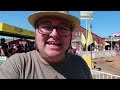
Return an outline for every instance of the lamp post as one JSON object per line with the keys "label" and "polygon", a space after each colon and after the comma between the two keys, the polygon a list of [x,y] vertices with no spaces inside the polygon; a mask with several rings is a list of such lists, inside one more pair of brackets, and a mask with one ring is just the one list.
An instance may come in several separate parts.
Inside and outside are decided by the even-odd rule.
{"label": "lamp post", "polygon": [[[87,34],[88,26],[87,28],[88,22],[88,20],[92,20],[93,18],[93,11],[80,11],[80,19],[85,19],[86,21],[86,42],[87,40]],[[87,45],[86,47],[86,52],[87,50]]]}
{"label": "lamp post", "polygon": [[111,35],[111,52],[112,50],[112,39],[113,39]]}

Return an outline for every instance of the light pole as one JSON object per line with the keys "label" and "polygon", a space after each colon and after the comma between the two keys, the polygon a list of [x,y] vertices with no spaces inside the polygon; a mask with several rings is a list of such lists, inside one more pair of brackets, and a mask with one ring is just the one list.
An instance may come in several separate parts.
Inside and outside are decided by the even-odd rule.
{"label": "light pole", "polygon": [[111,35],[111,52],[112,50],[112,39],[113,39]]}
{"label": "light pole", "polygon": [[[80,11],[80,19],[85,19],[86,21],[86,43],[87,41],[87,34],[88,26],[87,26],[88,24],[88,20],[92,20],[93,18],[93,11]],[[86,47],[86,51],[89,51],[87,49],[87,45]]]}

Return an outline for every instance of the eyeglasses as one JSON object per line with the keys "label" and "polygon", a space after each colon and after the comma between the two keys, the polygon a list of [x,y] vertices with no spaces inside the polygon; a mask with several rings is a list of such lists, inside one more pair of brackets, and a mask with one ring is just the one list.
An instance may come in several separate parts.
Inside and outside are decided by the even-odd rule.
{"label": "eyeglasses", "polygon": [[38,31],[40,34],[44,34],[48,35],[52,33],[53,29],[57,29],[56,30],[59,36],[66,37],[70,35],[71,33],[72,28],[67,26],[56,26],[44,24],[39,24],[38,27]]}

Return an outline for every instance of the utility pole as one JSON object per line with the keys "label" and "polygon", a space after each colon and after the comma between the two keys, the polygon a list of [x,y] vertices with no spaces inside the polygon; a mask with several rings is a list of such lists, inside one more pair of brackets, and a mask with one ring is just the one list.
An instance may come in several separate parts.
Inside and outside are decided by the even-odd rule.
{"label": "utility pole", "polygon": [[[88,33],[87,35],[88,26],[87,28],[88,24],[88,20],[92,20],[93,18],[93,11],[80,11],[80,19],[82,19],[86,20],[86,43],[87,41],[87,37]],[[86,45],[86,51],[88,51],[88,47]]]}
{"label": "utility pole", "polygon": [[111,35],[111,52],[112,50],[112,39],[113,39]]}

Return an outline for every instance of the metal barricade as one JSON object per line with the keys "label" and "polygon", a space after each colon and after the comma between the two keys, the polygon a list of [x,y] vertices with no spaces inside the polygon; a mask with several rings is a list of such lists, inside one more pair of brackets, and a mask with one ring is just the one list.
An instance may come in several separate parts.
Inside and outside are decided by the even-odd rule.
{"label": "metal barricade", "polygon": [[118,75],[116,75],[104,72],[95,70],[90,71],[92,72],[92,75],[94,79],[120,79],[120,76]]}

